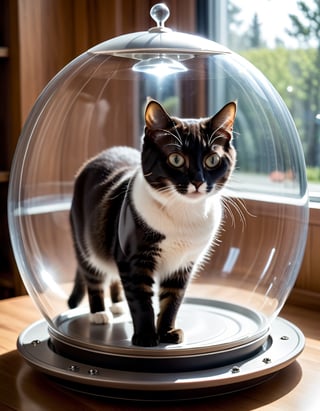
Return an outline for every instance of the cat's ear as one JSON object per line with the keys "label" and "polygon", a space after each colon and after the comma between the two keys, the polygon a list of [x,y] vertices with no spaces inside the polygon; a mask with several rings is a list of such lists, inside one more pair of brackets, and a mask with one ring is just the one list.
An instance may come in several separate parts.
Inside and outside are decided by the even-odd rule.
{"label": "cat's ear", "polygon": [[209,123],[212,130],[213,131],[217,131],[222,129],[227,132],[230,140],[232,136],[233,126],[235,120],[237,108],[237,104],[234,100],[225,105],[219,112],[209,119]]}
{"label": "cat's ear", "polygon": [[147,128],[154,130],[165,129],[172,126],[172,120],[166,112],[160,103],[155,100],[150,100],[147,104],[145,112],[145,123]]}

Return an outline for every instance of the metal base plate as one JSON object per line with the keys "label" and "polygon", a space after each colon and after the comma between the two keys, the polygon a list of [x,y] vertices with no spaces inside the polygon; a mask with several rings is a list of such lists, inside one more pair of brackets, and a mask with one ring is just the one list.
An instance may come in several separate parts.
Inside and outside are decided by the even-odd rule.
{"label": "metal base plate", "polygon": [[187,298],[180,308],[176,326],[184,330],[184,341],[180,344],[161,344],[155,347],[139,347],[132,345],[131,340],[133,329],[131,318],[129,312],[115,317],[112,324],[98,325],[90,323],[88,308],[72,310],[58,316],[49,328],[49,332],[55,352],[77,361],[80,357],[82,362],[96,366],[130,371],[138,369],[147,372],[168,372],[187,371],[211,368],[232,363],[253,355],[260,349],[266,341],[270,331],[268,323],[264,316],[250,309],[238,305],[220,301],[196,298]]}
{"label": "metal base plate", "polygon": [[[31,366],[56,379],[66,387],[90,394],[119,399],[146,401],[168,401],[201,398],[243,389],[266,380],[276,372],[293,362],[302,351],[304,346],[304,336],[296,326],[279,317],[273,321],[270,332],[260,343],[249,356],[243,354],[241,345],[222,350],[223,344],[214,344],[211,340],[212,348],[210,353],[210,343],[199,344],[199,349],[196,348],[197,343],[189,339],[189,343],[169,350],[163,347],[149,349],[120,346],[119,353],[115,344],[106,344],[109,348],[113,346],[112,361],[107,360],[103,363],[91,361],[97,356],[101,358],[109,356],[109,352],[102,353],[100,349],[101,344],[97,344],[97,336],[84,342],[85,347],[76,347],[77,343],[74,335],[68,337],[62,344],[62,351],[69,345],[76,354],[72,356],[55,348],[56,342],[48,332],[48,323],[43,320],[32,324],[19,336],[17,345],[21,354]],[[213,310],[211,301],[206,304],[202,300],[189,302],[190,305],[199,303],[201,307],[210,307],[209,311]],[[158,368],[157,362],[153,362],[154,357],[168,366]],[[141,361],[152,365],[144,369],[140,367]],[[250,315],[251,321],[261,317]],[[239,317],[239,309],[236,309],[235,317]],[[215,365],[215,359],[218,354],[219,362]],[[177,360],[180,367],[172,366]],[[189,312],[188,302],[186,308],[183,312]],[[234,361],[229,361],[228,352]],[[71,325],[75,317],[71,317]],[[225,363],[220,362],[224,357]],[[221,312],[221,305],[217,312]],[[227,309],[234,309],[228,305]],[[129,366],[125,367],[129,360]],[[233,356],[235,350],[237,355]]]}

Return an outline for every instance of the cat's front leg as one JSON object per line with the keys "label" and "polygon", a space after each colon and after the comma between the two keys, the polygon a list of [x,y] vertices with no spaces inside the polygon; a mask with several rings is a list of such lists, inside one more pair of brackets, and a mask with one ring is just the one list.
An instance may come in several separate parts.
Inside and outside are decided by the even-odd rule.
{"label": "cat's front leg", "polygon": [[175,322],[178,311],[184,297],[186,288],[189,281],[192,265],[186,269],[182,269],[174,273],[160,283],[159,297],[160,305],[160,312],[158,316],[157,326],[160,342],[173,344],[177,344],[183,342],[183,330],[175,328]]}
{"label": "cat's front leg", "polygon": [[152,302],[153,292],[152,288],[154,281],[151,274],[148,270],[132,273],[121,273],[121,277],[126,297],[132,318],[134,331],[132,338],[132,344],[137,346],[150,347],[155,346],[159,344],[159,338],[155,326],[154,311]]}

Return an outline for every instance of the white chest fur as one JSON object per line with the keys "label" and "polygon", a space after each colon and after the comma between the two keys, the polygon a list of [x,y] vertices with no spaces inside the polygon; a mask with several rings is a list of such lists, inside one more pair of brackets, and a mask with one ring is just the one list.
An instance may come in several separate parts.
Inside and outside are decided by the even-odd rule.
{"label": "white chest fur", "polygon": [[215,237],[221,221],[222,213],[222,208],[220,198],[218,194],[213,195],[209,197],[204,195],[197,199],[189,199],[177,193],[173,192],[165,194],[157,194],[155,190],[149,188],[142,175],[138,174],[135,180],[132,194],[135,206],[138,212],[150,227],[165,235],[165,240],[163,240],[160,246],[162,251],[157,266],[157,270],[160,277],[169,275],[180,268],[187,266],[193,261],[196,265],[200,263],[208,253]]}

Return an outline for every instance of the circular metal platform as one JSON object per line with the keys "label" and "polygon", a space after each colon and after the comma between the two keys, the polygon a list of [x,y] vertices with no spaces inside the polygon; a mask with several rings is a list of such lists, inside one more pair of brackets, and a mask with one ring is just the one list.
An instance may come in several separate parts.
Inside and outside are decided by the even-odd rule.
{"label": "circular metal platform", "polygon": [[91,324],[87,309],[71,310],[55,319],[54,326],[49,326],[49,332],[55,352],[75,360],[82,358],[89,364],[110,368],[126,370],[134,370],[158,372],[195,370],[220,366],[252,355],[259,350],[266,340],[269,333],[268,323],[264,317],[244,307],[224,302],[204,299],[187,298],[180,309],[176,326],[184,330],[185,337],[183,344],[161,344],[156,347],[139,347],[131,345],[131,337],[133,333],[132,321],[128,312],[115,318],[112,324],[102,325]]}
{"label": "circular metal platform", "polygon": [[55,321],[55,327],[48,327],[48,323],[43,320],[33,324],[20,335],[18,341],[18,350],[31,366],[55,378],[65,386],[84,392],[111,398],[150,401],[167,401],[200,398],[242,389],[265,380],[295,360],[304,348],[304,336],[297,327],[281,318],[275,318],[270,330],[263,316],[245,308],[233,304],[201,299],[187,299],[179,312],[179,325],[184,329],[185,337],[184,343],[176,345],[161,345],[149,348],[136,347],[131,344],[132,323],[126,315],[118,316],[112,325],[94,325],[89,322],[88,314],[79,310],[72,310],[58,317]]}

